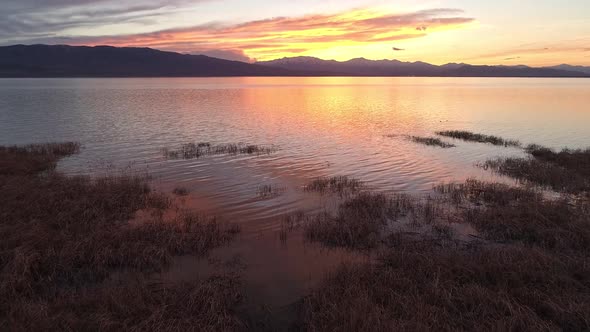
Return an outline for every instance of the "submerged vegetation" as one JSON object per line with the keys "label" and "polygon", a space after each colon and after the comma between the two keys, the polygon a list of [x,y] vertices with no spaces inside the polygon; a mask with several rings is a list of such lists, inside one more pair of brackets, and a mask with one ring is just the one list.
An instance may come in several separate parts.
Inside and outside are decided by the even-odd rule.
{"label": "submerged vegetation", "polygon": [[[0,239],[0,328],[12,330],[114,329],[172,328],[169,324],[181,325],[191,319],[201,323],[204,330],[233,326],[234,319],[229,314],[227,291],[211,288],[210,281],[184,288],[168,285],[152,287],[148,281],[133,281],[148,273],[160,271],[171,264],[173,256],[189,254],[200,255],[231,240],[238,230],[234,227],[228,227],[213,218],[207,218],[189,213],[179,213],[170,220],[162,218],[163,212],[172,205],[169,197],[151,190],[144,177],[123,175],[97,178],[83,177],[67,177],[53,171],[57,159],[78,152],[79,146],[73,143],[17,147],[0,147],[0,172]],[[127,270],[134,275],[121,285],[112,285],[111,274]],[[139,210],[151,212],[149,220],[133,223],[129,222]],[[208,292],[212,296],[206,303],[186,299],[199,298]],[[216,312],[209,310],[211,303],[219,303],[221,311]]]}
{"label": "submerged vegetation", "polygon": [[450,131],[439,131],[435,133],[441,136],[464,140],[465,141],[477,142],[482,143],[487,143],[499,146],[512,147],[520,147],[521,145],[520,141],[514,140],[504,139],[500,137],[496,136],[474,133],[467,131],[452,130]]}
{"label": "submerged vegetation", "polygon": [[408,136],[408,139],[416,143],[425,145],[430,146],[435,146],[443,148],[450,148],[455,147],[455,145],[445,142],[438,138],[432,137],[431,137],[430,137]]}
{"label": "submerged vegetation", "polygon": [[182,144],[179,149],[169,149],[167,148],[163,149],[163,153],[166,158],[173,159],[197,159],[205,156],[218,155],[236,155],[240,154],[255,155],[267,155],[276,151],[276,147],[269,147],[239,143],[225,144],[219,144],[215,145],[208,142],[201,142],[199,143],[190,143]]}
{"label": "submerged vegetation", "polygon": [[352,178],[345,176],[336,176],[332,177],[328,177],[318,178],[314,180],[308,184],[304,187],[304,191],[309,192],[315,192],[323,194],[335,193],[342,196],[357,193],[363,189],[364,185],[360,180]]}

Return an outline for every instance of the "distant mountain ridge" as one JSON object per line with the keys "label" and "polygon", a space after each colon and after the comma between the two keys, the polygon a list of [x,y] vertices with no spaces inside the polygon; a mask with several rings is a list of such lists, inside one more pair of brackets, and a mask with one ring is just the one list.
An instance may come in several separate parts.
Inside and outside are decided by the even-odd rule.
{"label": "distant mountain ridge", "polygon": [[369,60],[362,58],[353,59],[346,61],[324,60],[311,57],[293,57],[261,62],[256,63],[261,65],[298,71],[320,71],[336,75],[369,76],[433,76],[466,77],[590,77],[590,67],[562,65],[553,67],[536,68],[522,65],[514,66],[498,66],[472,65],[461,63],[451,63],[439,66],[419,61],[415,62],[404,62],[397,60]]}
{"label": "distant mountain ridge", "polygon": [[294,75],[289,70],[214,58],[202,55],[188,55],[145,48],[120,48],[108,46],[89,47],[85,46],[50,45],[15,45],[11,46],[0,47],[0,77],[179,77],[186,76],[190,77],[211,76],[287,76]]}
{"label": "distant mountain ridge", "polygon": [[312,57],[294,57],[254,63],[225,60],[201,55],[190,55],[144,48],[101,46],[35,45],[15,45],[0,47],[0,77],[217,77],[240,76],[439,76],[462,77],[590,77],[590,67],[564,65],[542,68],[536,68],[525,66],[478,66],[461,63],[454,63],[438,66],[423,62],[405,62],[397,60],[371,60],[359,58],[341,62],[333,60],[324,60]]}

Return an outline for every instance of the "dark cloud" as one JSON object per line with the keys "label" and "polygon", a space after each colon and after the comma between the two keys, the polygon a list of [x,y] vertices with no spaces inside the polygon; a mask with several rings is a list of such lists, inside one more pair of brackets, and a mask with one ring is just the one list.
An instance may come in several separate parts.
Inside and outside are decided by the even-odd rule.
{"label": "dark cloud", "polygon": [[518,56],[516,57],[510,57],[503,59],[507,61],[519,59],[522,57]]}
{"label": "dark cloud", "polygon": [[392,50],[395,51],[403,51],[406,50],[402,48],[392,47]]}
{"label": "dark cloud", "polygon": [[191,4],[213,0],[82,0],[2,0],[0,7],[0,44],[9,44],[17,41],[25,43],[52,37],[62,39],[64,30],[75,28],[96,27],[115,24],[132,23],[142,25],[150,25],[156,22],[157,17],[164,16],[186,4]]}

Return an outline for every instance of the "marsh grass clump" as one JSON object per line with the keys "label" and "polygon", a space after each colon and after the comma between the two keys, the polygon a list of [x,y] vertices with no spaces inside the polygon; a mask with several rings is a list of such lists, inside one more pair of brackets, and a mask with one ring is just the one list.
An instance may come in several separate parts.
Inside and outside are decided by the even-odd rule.
{"label": "marsh grass clump", "polygon": [[392,198],[382,194],[362,193],[357,196],[342,203],[336,215],[332,215],[328,213],[320,213],[304,224],[305,235],[309,240],[320,242],[328,246],[345,247],[356,249],[367,249],[374,248],[379,242],[384,228],[390,220],[395,220],[404,210],[406,206],[406,196],[400,195]]}
{"label": "marsh grass clump", "polygon": [[348,176],[335,176],[333,177],[328,177],[318,178],[314,180],[308,184],[303,188],[305,192],[315,192],[323,194],[331,193],[334,194],[338,194],[342,196],[352,194],[359,193],[364,186],[363,182],[357,179],[346,177]]}
{"label": "marsh grass clump", "polygon": [[[320,286],[304,299],[300,309],[300,324],[306,330],[320,331],[327,330],[379,331],[402,330],[489,330],[578,331],[590,329],[590,223],[590,203],[585,197],[547,199],[538,190],[528,187],[515,187],[471,179],[463,183],[438,185],[434,189],[441,197],[421,199],[413,197],[397,201],[405,215],[422,225],[429,225],[430,232],[418,234],[403,231],[381,236],[379,260],[361,264],[346,264],[326,278]],[[343,207],[337,217],[327,216],[312,228],[319,240],[328,245],[346,246],[353,249],[363,249],[376,237],[372,234],[384,234],[384,228],[378,227],[382,214],[350,213]],[[458,241],[448,220],[472,225],[479,232],[477,241]],[[374,206],[390,206],[382,203],[368,204],[362,201],[351,203],[355,210],[380,211]],[[367,220],[377,220],[369,227],[365,226]],[[383,202],[388,199],[383,197],[370,202]],[[394,219],[397,214],[387,214]]]}
{"label": "marsh grass clump", "polygon": [[215,145],[208,142],[201,142],[199,143],[190,143],[182,144],[179,149],[172,150],[167,148],[163,149],[163,153],[166,158],[173,159],[197,159],[205,156],[218,155],[236,155],[240,154],[255,155],[267,155],[275,152],[277,148],[257,145],[239,143],[235,144],[219,144]]}
{"label": "marsh grass clump", "polygon": [[[238,230],[234,227],[228,227],[214,219],[210,219],[183,212],[171,220],[161,219],[163,212],[171,206],[170,197],[150,190],[145,177],[125,175],[93,178],[83,176],[67,177],[52,171],[59,157],[74,152],[77,148],[66,148],[50,145],[46,147],[24,148],[0,148],[3,166],[0,171],[0,239],[0,326],[17,328],[17,322],[30,323],[27,308],[33,308],[47,323],[47,329],[54,330],[59,329],[59,317],[66,314],[60,306],[72,290],[81,291],[97,289],[114,271],[129,270],[142,274],[160,271],[170,265],[174,256],[187,254],[200,255],[231,240]],[[153,219],[137,224],[128,223],[139,210],[153,211]],[[75,313],[85,317],[99,314],[99,307],[91,307]]]}
{"label": "marsh grass clump", "polygon": [[304,299],[301,309],[301,323],[307,331],[388,331],[395,330],[484,331],[501,330],[550,331],[555,330],[580,331],[590,329],[590,293],[589,264],[583,264],[584,259],[553,255],[543,250],[518,245],[501,247],[444,247],[425,241],[401,240],[398,245],[385,253],[378,263],[356,264],[346,264],[332,274],[310,295]]}
{"label": "marsh grass clump", "polygon": [[444,148],[449,148],[456,147],[454,146],[456,145],[445,142],[438,138],[432,137],[407,136],[407,138],[413,142],[429,146],[434,146]]}
{"label": "marsh grass clump", "polygon": [[465,141],[477,142],[482,143],[487,143],[499,146],[512,147],[519,147],[522,145],[519,140],[514,140],[504,139],[500,137],[496,136],[474,133],[467,131],[452,130],[450,131],[439,131],[435,133],[441,136],[464,140]]}
{"label": "marsh grass clump", "polygon": [[559,152],[556,152],[548,148],[537,145],[530,145],[525,149],[533,158],[501,158],[489,160],[484,163],[482,167],[491,169],[497,173],[509,176],[519,180],[523,182],[527,182],[551,188],[557,191],[577,194],[585,192],[590,192],[590,149],[582,150],[575,150],[565,149]]}
{"label": "marsh grass clump", "polygon": [[21,175],[34,174],[40,172],[54,169],[57,161],[61,158],[72,155],[79,152],[80,144],[73,142],[66,142],[64,143],[34,144],[22,146],[0,146],[0,175]]}
{"label": "marsh grass clump", "polygon": [[533,188],[517,188],[505,184],[485,182],[473,179],[468,179],[463,183],[459,183],[439,184],[434,187],[435,191],[448,197],[456,204],[460,204],[466,200],[473,203],[484,204],[494,204],[504,206],[513,203],[524,201],[540,201],[542,198],[542,194]]}
{"label": "marsh grass clump", "polygon": [[256,193],[257,197],[264,199],[273,198],[277,197],[281,195],[286,191],[286,187],[284,186],[266,184],[268,185],[259,185],[257,188]]}
{"label": "marsh grass clump", "polygon": [[565,198],[553,199],[545,199],[539,191],[533,188],[516,188],[503,184],[482,182],[475,180],[469,180],[462,184],[450,184],[438,186],[434,189],[452,197],[453,202],[461,204],[465,201],[475,205],[466,205],[462,210],[462,221],[473,225],[483,235],[490,240],[498,242],[521,243],[553,250],[568,251],[587,250],[590,246],[590,215],[583,204],[574,204]]}

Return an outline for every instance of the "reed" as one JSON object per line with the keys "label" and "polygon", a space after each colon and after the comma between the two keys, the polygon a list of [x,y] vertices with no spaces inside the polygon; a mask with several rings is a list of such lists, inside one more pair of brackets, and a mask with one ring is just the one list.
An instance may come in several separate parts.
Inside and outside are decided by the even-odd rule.
{"label": "reed", "polygon": [[456,145],[445,142],[438,138],[432,137],[407,136],[409,140],[416,143],[425,145],[430,146],[434,146],[444,148],[449,148],[456,147],[454,146]]}
{"label": "reed", "polygon": [[467,131],[453,130],[448,131],[440,131],[436,132],[437,135],[474,142],[483,143],[487,143],[499,146],[512,147],[520,147],[522,144],[517,140],[505,139],[497,136],[480,134]]}

